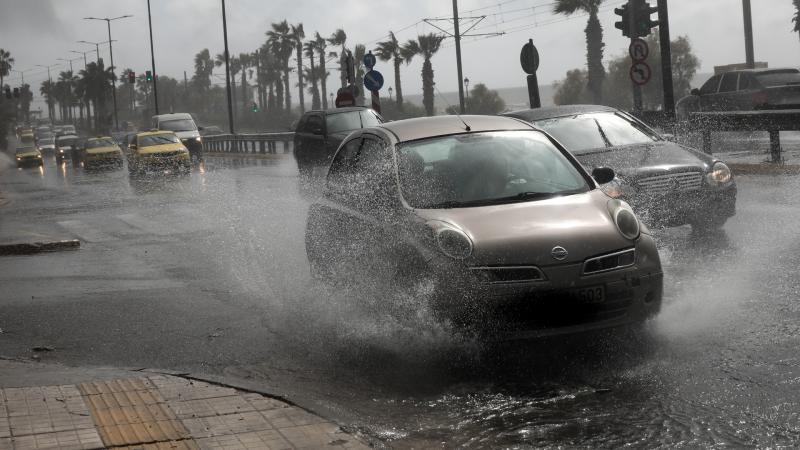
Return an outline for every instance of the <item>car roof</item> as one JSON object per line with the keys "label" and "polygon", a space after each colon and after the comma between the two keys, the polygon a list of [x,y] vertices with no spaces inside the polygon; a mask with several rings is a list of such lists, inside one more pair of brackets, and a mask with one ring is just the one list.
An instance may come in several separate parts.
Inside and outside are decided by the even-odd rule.
{"label": "car roof", "polygon": [[305,115],[312,113],[327,114],[333,114],[347,112],[356,111],[371,110],[371,108],[363,106],[353,106],[349,107],[334,108],[325,110],[316,109],[318,110],[310,110],[305,113]]}
{"label": "car roof", "polygon": [[154,115],[153,118],[156,118],[160,120],[181,119],[193,119],[190,113],[170,113],[170,114],[166,114]]}
{"label": "car roof", "polygon": [[112,137],[106,136],[96,136],[98,137],[93,137],[88,139],[87,141],[101,140],[105,140],[112,139]]}
{"label": "car roof", "polygon": [[551,118],[569,116],[579,114],[602,112],[618,112],[616,108],[600,105],[565,105],[561,106],[546,107],[509,112],[501,114],[504,116],[515,117],[530,122]]}
{"label": "car roof", "polygon": [[[530,125],[514,118],[497,116],[465,115],[460,116],[454,115],[443,115],[439,116],[416,118],[387,122],[375,127],[384,129],[393,134],[401,142],[411,141],[431,137],[466,133],[471,132],[498,131],[536,129]],[[468,124],[469,130],[464,124]]]}
{"label": "car roof", "polygon": [[176,134],[172,131],[166,130],[151,130],[153,131],[148,131],[136,133],[136,137],[141,137],[154,135],[165,134]]}

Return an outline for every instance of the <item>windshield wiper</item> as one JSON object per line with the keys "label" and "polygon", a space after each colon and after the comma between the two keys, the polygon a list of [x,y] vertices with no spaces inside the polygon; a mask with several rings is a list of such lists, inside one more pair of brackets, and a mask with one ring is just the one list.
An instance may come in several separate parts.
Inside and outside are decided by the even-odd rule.
{"label": "windshield wiper", "polygon": [[422,209],[443,209],[491,205],[496,204],[509,203],[517,201],[546,199],[563,195],[570,195],[576,193],[576,191],[569,191],[557,193],[531,192],[523,192],[510,196],[484,199],[465,201],[458,201],[452,200],[423,206]]}

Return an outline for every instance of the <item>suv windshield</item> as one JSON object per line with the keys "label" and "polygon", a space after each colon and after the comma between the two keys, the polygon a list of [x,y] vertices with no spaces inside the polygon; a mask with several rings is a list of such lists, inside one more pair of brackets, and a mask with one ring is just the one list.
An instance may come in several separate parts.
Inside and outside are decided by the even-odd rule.
{"label": "suv windshield", "polygon": [[178,119],[174,120],[171,120],[159,122],[159,129],[163,130],[176,131],[194,131],[197,129],[193,120],[189,119]]}
{"label": "suv windshield", "polygon": [[360,110],[329,114],[326,117],[327,131],[329,134],[355,130],[357,129],[375,126],[381,123],[380,119],[376,115],[370,111],[364,110]]}
{"label": "suv windshield", "polygon": [[511,131],[507,132],[487,132],[427,139],[402,145],[397,149],[401,189],[404,197],[411,206],[417,208],[442,208],[476,206],[488,204],[517,202],[585,192],[591,189],[581,173],[551,141],[541,133],[533,131]]}
{"label": "suv windshield", "polygon": [[140,147],[145,147],[173,143],[179,143],[180,141],[175,134],[168,133],[163,133],[165,134],[160,134],[143,136],[138,139]]}
{"label": "suv windshield", "polygon": [[554,137],[571,152],[584,152],[591,150],[620,146],[651,143],[660,139],[655,133],[635,121],[613,112],[604,112],[553,118],[536,121],[535,125],[546,131]]}

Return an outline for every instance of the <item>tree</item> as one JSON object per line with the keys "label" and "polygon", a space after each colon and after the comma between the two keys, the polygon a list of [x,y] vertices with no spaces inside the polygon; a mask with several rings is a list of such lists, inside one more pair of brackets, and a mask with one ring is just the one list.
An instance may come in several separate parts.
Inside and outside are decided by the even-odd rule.
{"label": "tree", "polygon": [[557,105],[566,105],[587,103],[586,87],[587,75],[586,71],[581,69],[575,69],[567,72],[566,78],[559,82],[554,83],[555,94],[554,95],[554,103]]}
{"label": "tree", "polygon": [[[347,84],[347,50],[345,45],[346,43],[347,36],[343,29],[337,29],[327,41],[332,45],[341,45],[341,52],[339,53],[340,71],[340,77],[341,87],[345,87]],[[331,55],[335,55],[335,53],[331,53]]]}
{"label": "tree", "polygon": [[365,100],[365,92],[363,79],[365,72],[363,62],[364,57],[366,53],[366,49],[364,45],[358,43],[354,48],[354,56],[353,54],[355,69],[355,85],[358,91],[357,104],[363,105]]}
{"label": "tree", "polygon": [[44,97],[48,107],[48,117],[54,120],[55,110],[54,112],[55,101],[54,90],[55,92],[54,84],[50,80],[46,80],[41,83],[40,90],[41,95]]}
{"label": "tree", "polygon": [[597,104],[602,104],[602,89],[605,76],[605,70],[602,63],[604,47],[603,38],[603,30],[598,18],[598,9],[604,0],[557,0],[554,7],[554,12],[557,14],[571,15],[582,10],[590,15],[585,29],[587,48],[588,88],[592,94],[593,102]]}
{"label": "tree", "polygon": [[12,68],[15,61],[14,58],[11,57],[10,52],[0,48],[0,90],[4,85],[4,79],[10,72]]}
{"label": "tree", "polygon": [[26,123],[30,123],[30,105],[33,98],[33,94],[30,88],[30,85],[26,83],[20,87],[20,91],[19,106],[22,117],[23,116]]}
{"label": "tree", "polygon": [[192,82],[194,89],[194,93],[200,101],[198,102],[201,110],[208,111],[208,103],[204,100],[211,86],[211,76],[215,65],[208,49],[206,48],[197,53],[194,58],[194,66],[195,70],[192,78]]}
{"label": "tree", "polygon": [[295,48],[295,40],[292,38],[288,21],[284,20],[280,22],[271,24],[272,29],[266,32],[270,49],[278,61],[283,72],[283,85],[276,86],[280,104],[280,98],[285,94],[285,109],[288,113],[291,109],[291,98],[289,76],[291,69],[289,66],[289,60]]}
{"label": "tree", "polygon": [[303,63],[302,59],[303,53],[303,39],[305,39],[305,35],[302,22],[296,25],[291,25],[291,30],[290,35],[293,39],[295,44],[298,76],[298,98],[301,114],[305,111],[304,89],[305,89],[303,77]]}
{"label": "tree", "polygon": [[326,83],[327,85],[327,77],[330,75],[326,69],[327,47],[327,40],[321,37],[319,33],[315,31],[315,41],[314,39],[316,49],[319,55],[320,80],[322,103],[322,109],[328,109],[327,90]]}
{"label": "tree", "polygon": [[244,118],[249,110],[251,97],[248,95],[247,80],[247,72],[254,64],[254,58],[248,53],[240,53],[238,58],[241,74],[241,95],[243,116]]}
{"label": "tree", "polygon": [[320,93],[318,84],[321,76],[322,75],[315,65],[315,53],[317,49],[317,45],[315,40],[307,41],[303,46],[304,54],[310,59],[310,68],[305,69],[306,78],[310,81],[311,85],[309,88],[309,92],[312,96],[312,109],[319,109],[321,105]]}
{"label": "tree", "polygon": [[466,103],[467,111],[471,114],[476,114],[495,115],[505,110],[506,106],[504,101],[495,90],[489,90],[485,84],[481,83],[477,83],[471,91]]}
{"label": "tree", "polygon": [[432,33],[424,35],[419,35],[417,40],[410,40],[402,47],[401,53],[404,60],[408,65],[416,55],[421,55],[424,59],[421,73],[423,85],[423,105],[428,116],[434,115],[434,74],[430,60],[433,55],[439,51],[444,36]]}
{"label": "tree", "polygon": [[[236,95],[236,82],[235,78],[241,69],[241,63],[239,59],[235,57],[228,57],[228,69],[230,73],[231,91],[231,101],[233,110],[235,114],[237,104]],[[216,55],[214,62],[214,65],[218,67],[226,64],[224,52]]]}
{"label": "tree", "polygon": [[[795,12],[794,16],[792,20],[794,22],[794,26],[793,31],[799,33],[800,33],[800,0],[793,0],[793,4],[795,8]],[[0,57],[2,57],[2,51],[0,48]]]}
{"label": "tree", "polygon": [[403,60],[401,53],[401,46],[393,32],[389,31],[389,39],[386,41],[379,42],[375,51],[377,56],[383,61],[393,60],[394,70],[396,103],[398,108],[402,109],[403,101],[402,90],[400,78],[400,67]]}
{"label": "tree", "polygon": [[94,62],[87,64],[86,68],[80,72],[80,78],[78,82],[87,102],[91,102],[94,110],[95,129],[100,131],[110,127],[111,121],[111,115],[106,112],[107,108],[106,104],[111,90],[112,73],[110,68],[106,69],[101,59],[99,62]]}

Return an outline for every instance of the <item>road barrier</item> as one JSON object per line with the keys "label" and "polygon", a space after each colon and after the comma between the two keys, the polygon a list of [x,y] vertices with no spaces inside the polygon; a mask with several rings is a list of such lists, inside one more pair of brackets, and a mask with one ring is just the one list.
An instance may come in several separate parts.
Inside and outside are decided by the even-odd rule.
{"label": "road barrier", "polygon": [[278,143],[282,143],[282,153],[290,153],[294,136],[294,132],[269,132],[267,133],[239,134],[230,134],[208,135],[203,137],[203,148],[204,152],[232,153],[241,154],[274,154],[278,153],[277,149]]}
{"label": "road barrier", "polygon": [[715,112],[697,112],[689,114],[689,118],[685,125],[688,132],[702,132],[702,148],[705,153],[711,154],[711,134],[717,132],[756,131],[769,131],[770,141],[771,161],[776,163],[781,162],[781,154],[780,131],[800,131],[800,110],[765,110],[761,111],[737,111]]}

